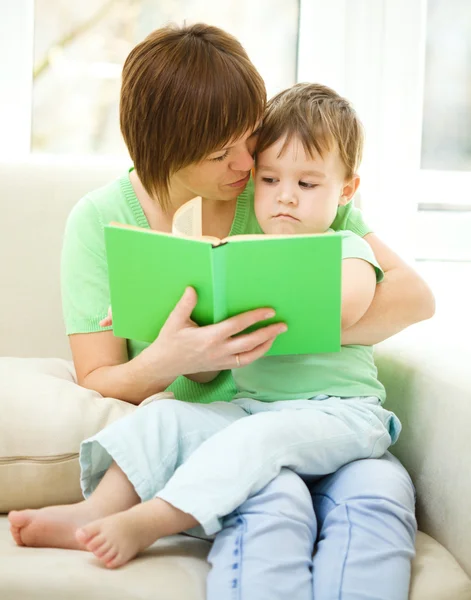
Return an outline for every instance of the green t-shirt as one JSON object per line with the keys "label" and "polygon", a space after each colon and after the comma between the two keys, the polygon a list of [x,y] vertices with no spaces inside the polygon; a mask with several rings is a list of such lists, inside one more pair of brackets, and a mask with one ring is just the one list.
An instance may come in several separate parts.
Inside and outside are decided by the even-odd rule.
{"label": "green t-shirt", "polygon": [[[112,221],[146,228],[150,227],[130,181],[128,172],[121,177],[83,197],[76,205],[69,216],[64,235],[61,263],[61,281],[63,313],[67,334],[99,332],[104,330],[98,324],[107,314],[110,301],[106,255],[104,239],[104,225]],[[236,390],[231,371],[224,371],[214,381],[207,384],[199,384],[181,376],[168,388],[181,400],[207,403],[217,400],[227,401],[234,397]],[[238,199],[230,235],[262,233],[255,216],[253,204],[254,190],[252,179]],[[332,230],[349,230],[362,237],[371,231],[364,222],[361,212],[350,203],[339,208]],[[148,344],[128,339],[127,343],[129,360],[139,354]]]}
{"label": "green t-shirt", "polygon": [[[349,345],[342,346],[340,352],[334,353],[264,357],[245,367],[232,371],[238,392],[236,398],[251,398],[268,402],[282,400],[307,399],[322,394],[339,397],[374,396],[385,402],[385,389],[377,378],[377,370],[374,363],[372,346]],[[369,244],[359,236],[349,231],[342,231],[342,258],[360,258],[370,263],[375,267],[377,282],[381,281],[384,275]]]}

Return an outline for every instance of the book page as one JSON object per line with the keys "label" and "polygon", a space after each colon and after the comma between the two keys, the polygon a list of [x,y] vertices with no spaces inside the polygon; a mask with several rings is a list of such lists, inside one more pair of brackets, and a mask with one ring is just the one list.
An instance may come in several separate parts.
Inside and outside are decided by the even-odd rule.
{"label": "book page", "polygon": [[175,213],[172,224],[172,234],[185,237],[202,237],[202,201],[201,197],[196,197],[181,206]]}

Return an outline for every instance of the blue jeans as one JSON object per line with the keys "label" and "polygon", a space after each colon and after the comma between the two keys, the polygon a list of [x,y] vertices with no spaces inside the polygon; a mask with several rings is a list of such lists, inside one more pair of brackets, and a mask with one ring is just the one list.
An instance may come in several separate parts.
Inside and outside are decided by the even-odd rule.
{"label": "blue jeans", "polygon": [[208,577],[207,600],[407,600],[416,529],[414,488],[407,472],[391,454],[387,453],[381,458],[360,460],[345,465],[335,473],[316,480],[304,481],[292,471],[285,469],[256,495],[250,498],[223,521],[223,530],[217,535],[209,555],[212,568]]}

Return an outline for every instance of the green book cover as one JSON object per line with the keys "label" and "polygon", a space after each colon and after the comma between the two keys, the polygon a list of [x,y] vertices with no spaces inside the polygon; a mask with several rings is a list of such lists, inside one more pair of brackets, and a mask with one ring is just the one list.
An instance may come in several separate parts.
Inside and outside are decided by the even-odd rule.
{"label": "green book cover", "polygon": [[198,303],[191,317],[200,325],[208,325],[249,310],[261,307],[273,307],[277,313],[274,319],[265,321],[257,327],[274,322],[286,322],[289,330],[277,338],[268,354],[273,355],[336,352],[340,350],[341,328],[341,272],[342,240],[340,234],[332,233],[320,235],[286,236],[237,236],[215,246],[208,240],[183,238],[150,230],[108,225],[105,232],[114,334],[119,337],[149,342],[154,340],[187,286],[194,287],[198,295]]}

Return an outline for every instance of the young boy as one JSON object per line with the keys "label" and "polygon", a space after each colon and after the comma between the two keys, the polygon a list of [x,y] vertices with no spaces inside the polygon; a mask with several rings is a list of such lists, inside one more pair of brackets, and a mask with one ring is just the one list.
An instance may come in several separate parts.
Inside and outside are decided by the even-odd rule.
{"label": "young boy", "polygon": [[[220,520],[274,478],[284,466],[306,476],[321,476],[335,471],[350,461],[381,456],[397,439],[401,426],[396,416],[381,407],[386,392],[378,380],[371,346],[343,346],[339,353],[266,357],[233,371],[238,393],[232,402],[196,405],[168,399],[151,402],[83,443],[81,450],[82,488],[91,506],[110,504],[108,515],[76,529],[76,545],[93,552],[108,568],[119,567],[161,537],[201,525],[208,536],[221,529]],[[300,84],[275,96],[269,103],[258,140],[255,180],[255,211],[264,234],[324,233],[333,225],[339,205],[348,203],[360,185],[357,170],[361,157],[363,136],[360,122],[348,102],[327,87],[311,84]],[[356,323],[368,309],[382,273],[368,244],[352,232],[343,232],[342,301],[342,328]],[[113,514],[113,498],[120,493],[129,495],[129,510]],[[12,532],[17,541],[22,539],[13,527]]]}

